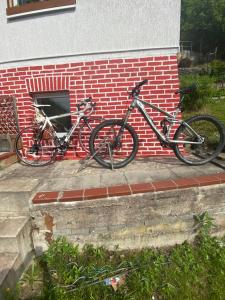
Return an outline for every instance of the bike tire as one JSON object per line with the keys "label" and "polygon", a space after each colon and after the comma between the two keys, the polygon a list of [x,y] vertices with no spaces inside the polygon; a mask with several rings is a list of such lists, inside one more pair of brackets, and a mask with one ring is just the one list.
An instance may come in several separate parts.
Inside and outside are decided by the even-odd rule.
{"label": "bike tire", "polygon": [[84,151],[89,154],[90,153],[89,144],[90,137],[91,133],[92,132],[94,127],[96,127],[97,122],[99,124],[102,120],[103,122],[103,118],[99,117],[87,119],[86,123],[85,120],[82,125],[81,125],[79,129],[78,134],[79,143],[83,151]]}
{"label": "bike tire", "polygon": [[[134,129],[130,125],[126,124],[125,127],[123,120],[114,119],[112,120],[107,120],[95,127],[91,134],[89,144],[90,152],[92,156],[101,166],[112,169],[116,169],[124,167],[130,163],[135,157],[138,151],[138,137]],[[115,148],[113,145],[115,142],[115,133],[119,131],[122,126],[124,126],[123,140],[123,144],[121,143],[120,147]],[[109,151],[113,151],[113,160],[112,162]],[[125,145],[127,147],[122,150],[122,145]]]}
{"label": "bike tire", "polygon": [[[20,131],[17,136],[15,140],[15,150],[19,161],[25,164],[30,166],[37,167],[46,166],[54,162],[56,157],[57,153],[54,141],[54,136],[50,130],[45,129],[43,133],[38,125],[32,125],[34,126],[27,127]],[[36,143],[38,139],[38,144]],[[40,139],[37,137],[41,137]]]}
{"label": "bike tire", "polygon": [[183,162],[190,165],[202,165],[207,163],[211,161],[218,156],[219,153],[223,150],[225,143],[225,132],[223,124],[218,120],[214,117],[209,115],[197,115],[186,120],[184,124],[183,122],[176,131],[174,136],[174,140],[185,140],[196,141],[197,137],[193,135],[193,134],[185,123],[186,123],[194,129],[200,136],[204,138],[204,142],[200,145],[182,144],[174,144],[173,150],[177,158]]}

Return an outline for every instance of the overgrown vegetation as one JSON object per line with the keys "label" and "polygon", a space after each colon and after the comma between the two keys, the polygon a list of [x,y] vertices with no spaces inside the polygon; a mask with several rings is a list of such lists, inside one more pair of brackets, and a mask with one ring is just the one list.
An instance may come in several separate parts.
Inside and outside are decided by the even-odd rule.
{"label": "overgrown vegetation", "polygon": [[181,10],[181,41],[192,41],[193,49],[194,51],[210,55],[213,52],[217,52],[217,57],[225,58],[225,41],[224,37],[225,33],[225,1],[223,0],[182,0]]}
{"label": "overgrown vegetation", "polygon": [[225,84],[225,61],[215,60],[211,62],[210,67],[210,74],[215,78],[215,82],[220,84],[220,88],[224,89],[225,87],[224,82]]}
{"label": "overgrown vegetation", "polygon": [[205,74],[201,75],[197,74],[192,74],[180,75],[180,83],[182,88],[192,85],[193,83],[196,84],[196,90],[192,94],[186,95],[184,103],[184,110],[183,115],[185,119],[192,115],[197,114],[208,114],[213,115],[225,124],[225,88],[224,81],[223,77],[225,73],[225,63],[221,62],[215,61],[209,66],[209,74]]}
{"label": "overgrown vegetation", "polygon": [[[212,220],[206,212],[195,217],[196,223],[195,230],[197,235],[193,244],[186,242],[167,250],[145,249],[138,251],[109,251],[101,247],[95,248],[90,245],[85,246],[82,251],[64,238],[60,238],[53,242],[48,251],[38,260],[38,264],[28,271],[18,286],[18,295],[13,298],[8,291],[8,299],[59,300],[78,300],[85,299],[100,300],[116,299],[125,300],[168,299],[225,300],[225,246],[224,239],[211,236],[210,231],[213,226]],[[30,295],[23,298],[25,285],[27,285]],[[32,289],[42,279],[42,287],[38,286],[32,296]],[[110,278],[120,281],[113,287],[110,283]]]}

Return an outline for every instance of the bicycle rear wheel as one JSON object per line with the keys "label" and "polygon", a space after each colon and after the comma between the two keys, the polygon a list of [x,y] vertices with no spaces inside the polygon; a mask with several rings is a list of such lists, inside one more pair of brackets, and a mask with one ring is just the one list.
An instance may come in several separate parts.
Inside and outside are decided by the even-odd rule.
{"label": "bicycle rear wheel", "polygon": [[17,156],[19,160],[27,165],[38,167],[41,166],[45,166],[55,161],[56,153],[57,155],[56,148],[54,142],[54,137],[50,130],[46,129],[43,132],[38,125],[33,125],[22,130],[17,136],[15,142],[15,148]]}
{"label": "bicycle rear wheel", "polygon": [[[115,168],[113,169],[121,168],[125,166],[133,160],[138,150],[138,138],[136,133],[130,125],[126,124],[125,127],[122,120],[106,120],[97,126],[92,132],[89,145],[90,147],[90,152],[94,159],[101,165],[107,168]],[[124,130],[119,139],[118,138],[118,134],[124,126]]]}
{"label": "bicycle rear wheel", "polygon": [[182,123],[175,133],[174,140],[194,142],[200,142],[200,138],[188,127],[188,125],[202,138],[205,140],[201,143],[197,144],[191,144],[185,143],[175,144],[174,148],[175,156],[183,162],[190,165],[201,165],[211,161],[221,152],[223,148],[225,143],[225,139],[224,126],[214,117],[208,115],[204,115],[200,116],[195,116]]}

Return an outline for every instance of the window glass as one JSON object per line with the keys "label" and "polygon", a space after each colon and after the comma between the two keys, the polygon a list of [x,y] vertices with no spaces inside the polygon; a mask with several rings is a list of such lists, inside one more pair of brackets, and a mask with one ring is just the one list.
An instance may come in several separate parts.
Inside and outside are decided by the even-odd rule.
{"label": "window glass", "polygon": [[[65,93],[61,94],[57,94],[55,93],[53,94],[44,94],[46,95],[39,94],[35,95],[35,102],[38,104],[45,104],[52,105],[49,107],[44,107],[43,109],[47,116],[49,117],[67,113],[70,113],[70,105],[69,94]],[[65,117],[50,121],[57,127],[55,128],[57,132],[64,132],[68,131],[71,127],[71,116],[66,116],[68,117]]]}
{"label": "window glass", "polygon": [[14,15],[27,14],[33,14],[42,12],[54,9],[60,10],[61,6],[63,10],[64,9],[66,8],[70,9],[72,8],[74,9],[76,2],[76,0],[7,0],[7,10],[6,10],[8,17],[13,17]]}
{"label": "window glass", "polygon": [[34,2],[40,2],[40,0],[18,0],[18,4],[21,5]]}

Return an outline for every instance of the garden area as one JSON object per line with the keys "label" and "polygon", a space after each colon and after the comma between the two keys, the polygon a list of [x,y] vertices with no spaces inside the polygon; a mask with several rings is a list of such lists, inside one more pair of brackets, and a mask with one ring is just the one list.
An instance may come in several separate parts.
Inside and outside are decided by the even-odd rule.
{"label": "garden area", "polygon": [[145,249],[134,251],[120,251],[119,248],[112,251],[107,250],[102,247],[94,247],[88,244],[82,249],[70,243],[64,238],[59,238],[52,243],[47,252],[35,260],[18,284],[16,291],[6,290],[6,300],[82,300],[90,299],[95,300],[126,300],[160,300],[192,299],[197,300],[225,300],[225,239],[214,236],[210,234],[214,226],[212,218],[206,213],[194,216],[195,224],[193,230],[196,235],[192,243],[185,242],[168,249]]}
{"label": "garden area", "polygon": [[182,69],[180,76],[180,84],[182,88],[195,84],[197,89],[191,94],[186,96],[184,107],[183,115],[184,119],[196,114],[207,114],[215,116],[217,118],[225,125],[225,62],[223,61],[215,60],[209,64],[200,66],[198,67],[199,71],[197,74],[193,73],[186,74],[182,74]]}
{"label": "garden area", "polygon": [[[206,213],[194,217],[195,223],[193,230],[195,237],[194,241],[184,243],[165,249],[142,249],[134,251],[121,251],[119,247],[113,250],[108,250],[103,247],[95,247],[91,245],[86,245],[82,249],[61,237],[51,243],[47,252],[34,260],[29,268],[18,283],[15,291],[7,289],[5,293],[6,300],[84,300],[88,299],[95,300],[145,300],[225,300],[225,237],[217,237],[212,234],[214,226],[212,218]],[[183,117],[187,118],[196,114],[206,114],[215,115],[225,126],[225,87],[223,74],[225,74],[225,62],[215,61],[210,64],[210,72],[205,72],[205,65],[201,66],[202,72],[195,74],[180,74],[181,88],[195,84],[196,88],[194,92],[186,97],[183,109]]]}
{"label": "garden area", "polygon": [[[47,251],[40,256],[35,258],[26,272],[22,276],[14,290],[8,289],[4,290],[6,300],[225,300],[225,237],[214,236],[214,219],[207,212],[194,216],[193,235],[195,239],[167,248],[147,248],[136,250],[121,250],[119,246],[112,250],[87,244],[82,248],[70,242],[64,237],[60,237],[52,241]],[[186,96],[183,106],[182,116],[184,120],[194,115],[201,114],[214,116],[225,125],[225,0],[181,0],[182,5],[181,18],[181,40],[191,42],[193,53],[200,53],[204,59],[196,64],[191,61],[186,60],[187,67],[180,65],[180,89],[193,85],[197,87],[193,93]],[[43,1],[39,0],[20,0],[9,2],[18,5]]]}
{"label": "garden area", "polygon": [[[182,116],[184,120],[186,120],[195,115],[210,115],[215,117],[220,122],[225,126],[225,61],[214,60],[209,64],[204,65],[200,65],[194,68],[180,69],[180,85],[181,89],[191,86],[192,92],[184,97],[184,101],[182,105]],[[204,123],[200,124],[200,123],[193,128],[199,133],[206,139],[206,143],[209,151],[210,151],[210,147],[213,148],[218,144],[218,138],[216,128],[210,124]],[[220,159],[224,159],[224,155],[225,149],[223,149],[218,158]],[[198,72],[195,72],[197,68]]]}

